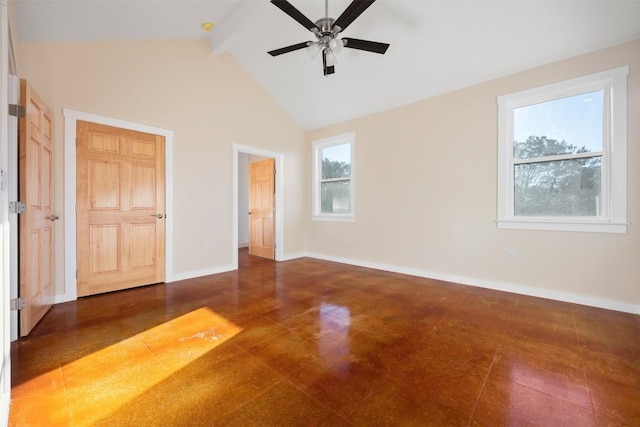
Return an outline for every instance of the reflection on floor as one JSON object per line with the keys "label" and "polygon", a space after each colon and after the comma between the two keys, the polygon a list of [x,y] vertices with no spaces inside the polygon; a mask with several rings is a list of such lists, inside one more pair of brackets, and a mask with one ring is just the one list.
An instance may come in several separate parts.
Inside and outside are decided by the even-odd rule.
{"label": "reflection on floor", "polygon": [[239,271],[87,298],[53,307],[30,337],[12,344],[12,395],[10,426],[104,425],[165,426],[232,425],[242,426],[355,425],[538,425],[547,426],[640,425],[640,316],[550,301],[309,259],[277,263],[254,258],[241,251]]}

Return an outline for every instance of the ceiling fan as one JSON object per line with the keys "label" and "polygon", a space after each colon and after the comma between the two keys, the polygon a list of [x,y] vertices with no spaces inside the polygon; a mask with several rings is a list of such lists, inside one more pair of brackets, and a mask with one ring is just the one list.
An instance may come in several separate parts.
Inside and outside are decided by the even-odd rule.
{"label": "ceiling fan", "polygon": [[313,33],[317,40],[299,43],[267,52],[274,57],[283,54],[306,48],[308,54],[314,59],[322,51],[323,65],[323,71],[325,76],[335,73],[335,66],[337,62],[336,54],[344,47],[382,54],[384,54],[390,45],[386,43],[382,43],[352,38],[340,38],[339,34],[343,31],[371,5],[376,0],[354,0],[336,20],[328,16],[328,0],[325,0],[325,17],[313,22],[286,0],[270,0],[273,4]]}

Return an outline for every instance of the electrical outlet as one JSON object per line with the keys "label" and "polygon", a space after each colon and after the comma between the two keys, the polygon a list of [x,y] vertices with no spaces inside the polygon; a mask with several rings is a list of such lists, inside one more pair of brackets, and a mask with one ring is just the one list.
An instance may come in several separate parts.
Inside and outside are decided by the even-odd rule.
{"label": "electrical outlet", "polygon": [[211,250],[213,247],[212,241],[206,241],[205,244],[205,249],[207,250]]}
{"label": "electrical outlet", "polygon": [[508,250],[510,251],[507,251],[507,260],[511,262],[515,262],[517,259],[517,255],[516,251],[512,250]]}
{"label": "electrical outlet", "polygon": [[351,236],[347,236],[346,238],[346,242],[347,244],[351,244],[352,240],[352,237]]}

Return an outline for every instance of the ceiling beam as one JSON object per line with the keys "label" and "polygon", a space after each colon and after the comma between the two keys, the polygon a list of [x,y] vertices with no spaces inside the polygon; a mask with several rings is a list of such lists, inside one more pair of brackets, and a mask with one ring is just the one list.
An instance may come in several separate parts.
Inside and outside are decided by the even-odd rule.
{"label": "ceiling beam", "polygon": [[214,55],[220,55],[226,52],[231,46],[235,37],[242,29],[245,26],[254,19],[260,9],[257,5],[255,1],[247,0],[238,1],[232,9],[215,27],[211,34],[211,50]]}

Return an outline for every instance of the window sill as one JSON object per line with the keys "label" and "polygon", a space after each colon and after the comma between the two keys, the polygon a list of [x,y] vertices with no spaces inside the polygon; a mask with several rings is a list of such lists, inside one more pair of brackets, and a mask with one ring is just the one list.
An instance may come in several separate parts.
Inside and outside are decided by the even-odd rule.
{"label": "window sill", "polygon": [[611,233],[620,234],[626,234],[627,230],[627,223],[619,222],[589,221],[568,221],[554,220],[532,219],[504,219],[496,221],[498,229],[538,230],[555,231],[586,232]]}
{"label": "window sill", "polygon": [[355,222],[355,216],[351,215],[344,215],[340,216],[336,215],[315,215],[311,217],[313,221],[332,222]]}

